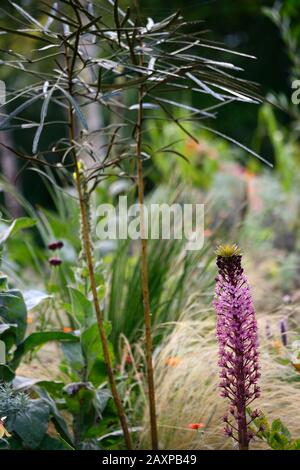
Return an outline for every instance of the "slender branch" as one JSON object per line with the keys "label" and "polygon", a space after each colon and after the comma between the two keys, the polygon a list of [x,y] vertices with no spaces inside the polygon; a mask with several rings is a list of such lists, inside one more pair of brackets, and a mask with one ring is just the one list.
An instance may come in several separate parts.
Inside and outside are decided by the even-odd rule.
{"label": "slender branch", "polygon": [[[127,449],[132,449],[131,438],[127,423],[126,417],[121,400],[119,396],[115,380],[110,357],[107,338],[104,326],[104,319],[98,296],[94,267],[88,216],[85,198],[82,187],[81,181],[81,177],[76,150],[73,144],[75,140],[75,122],[72,104],[69,102],[69,136],[71,145],[73,146],[72,151],[73,161],[75,166],[76,182],[76,186],[79,198],[80,209],[82,222],[83,247],[88,269],[92,293],[95,312],[103,351],[105,365],[112,394],[122,428]],[[66,59],[69,83],[69,92],[71,96],[73,91],[72,70],[70,66],[67,47],[66,50]]]}
{"label": "slender branch", "polygon": [[152,450],[158,450],[158,438],[156,414],[155,392],[154,377],[152,358],[152,352],[153,346],[152,342],[151,323],[150,297],[149,290],[147,251],[147,240],[145,231],[144,198],[144,184],[142,158],[142,134],[143,112],[143,100],[144,90],[142,85],[139,89],[139,103],[137,124],[136,133],[136,146],[137,168],[137,175],[138,197],[140,208],[141,245],[141,275],[142,289],[144,312],[146,351],[147,375],[149,402],[149,408],[151,432]]}

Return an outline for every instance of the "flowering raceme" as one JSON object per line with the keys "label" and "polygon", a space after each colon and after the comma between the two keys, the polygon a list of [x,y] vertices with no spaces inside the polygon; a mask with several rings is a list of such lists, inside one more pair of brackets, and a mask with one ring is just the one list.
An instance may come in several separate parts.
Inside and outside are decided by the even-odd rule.
{"label": "flowering raceme", "polygon": [[247,408],[260,394],[260,390],[257,384],[260,374],[258,347],[257,324],[248,283],[241,264],[242,257],[240,251],[236,245],[226,245],[218,247],[217,256],[218,275],[216,281],[216,285],[214,305],[217,313],[217,336],[219,343],[219,356],[221,396],[228,398],[231,404],[229,411],[223,418],[225,425],[225,434],[233,438],[238,442],[240,450],[247,450],[253,434],[249,429],[249,425],[260,413],[255,410],[247,417]]}

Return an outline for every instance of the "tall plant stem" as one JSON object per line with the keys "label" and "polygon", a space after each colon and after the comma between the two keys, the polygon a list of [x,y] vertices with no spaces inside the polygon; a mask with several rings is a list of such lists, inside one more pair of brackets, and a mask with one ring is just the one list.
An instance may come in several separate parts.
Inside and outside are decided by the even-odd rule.
{"label": "tall plant stem", "polygon": [[[88,268],[89,277],[92,293],[94,306],[102,347],[105,365],[109,383],[115,405],[123,432],[127,449],[131,451],[132,447],[131,438],[124,409],[120,398],[118,392],[110,358],[107,338],[104,326],[104,319],[98,296],[93,259],[92,248],[89,225],[89,221],[86,204],[81,182],[81,177],[76,150],[73,148],[72,155],[75,168],[76,184],[79,200],[81,216],[82,228],[83,248]],[[75,122],[72,105],[69,102],[69,132],[70,144],[73,146],[75,141]],[[68,86],[70,95],[72,96],[73,86],[72,76],[74,67],[70,66],[67,50],[66,52],[66,58],[69,86]]]}
{"label": "tall plant stem", "polygon": [[152,342],[151,321],[150,299],[148,273],[147,248],[147,240],[145,230],[144,199],[144,183],[142,157],[142,135],[143,113],[143,98],[144,92],[143,87],[140,87],[139,92],[139,103],[136,136],[137,175],[138,198],[140,209],[141,250],[141,277],[144,313],[145,330],[146,350],[147,378],[148,385],[149,407],[151,433],[152,449],[158,450],[158,438],[156,414],[154,375],[152,357],[152,352],[153,346]]}

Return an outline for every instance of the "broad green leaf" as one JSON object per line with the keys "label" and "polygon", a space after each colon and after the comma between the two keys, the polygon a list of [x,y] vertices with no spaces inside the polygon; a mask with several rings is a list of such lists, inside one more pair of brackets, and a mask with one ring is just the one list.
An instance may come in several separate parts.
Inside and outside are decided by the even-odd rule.
{"label": "broad green leaf", "polygon": [[64,397],[69,411],[76,416],[76,425],[82,441],[85,437],[85,435],[96,422],[97,416],[97,412],[94,406],[95,390],[90,383],[80,382],[78,383],[72,383],[67,385],[64,389]]}
{"label": "broad green leaf", "polygon": [[16,339],[18,343],[22,341],[26,331],[27,325],[27,311],[25,303],[21,292],[17,290],[10,290],[0,294],[0,315],[2,322],[11,323],[15,323],[17,326],[16,335]]}
{"label": "broad green leaf", "polygon": [[288,429],[282,423],[280,419],[277,419],[273,421],[271,427],[271,433],[273,432],[277,432],[284,436],[285,437],[290,440],[291,439],[291,435]]}
{"label": "broad green leaf", "polygon": [[52,296],[44,292],[36,290],[27,290],[29,291],[24,291],[23,294],[24,300],[28,311],[32,310],[44,301],[52,297]]}
{"label": "broad green leaf", "polygon": [[52,437],[47,434],[46,434],[43,439],[39,446],[40,451],[41,450],[52,451],[73,450],[75,449],[69,445],[64,439],[60,438],[56,438]]}
{"label": "broad green leaf", "polygon": [[13,371],[11,370],[9,366],[2,364],[0,364],[0,382],[10,382],[14,379],[15,375]]}
{"label": "broad green leaf", "polygon": [[79,343],[74,343],[68,342],[70,343],[62,343],[61,346],[66,361],[71,368],[73,373],[75,373],[79,380],[81,376],[82,378],[82,373],[85,366],[85,362],[82,353],[81,344]]}
{"label": "broad green leaf", "polygon": [[10,226],[8,227],[1,233],[0,238],[0,245],[4,244],[7,240],[21,230],[24,229],[32,227],[36,224],[35,220],[31,218],[23,217],[24,218],[19,218],[14,220]]}
{"label": "broad green leaf", "polygon": [[[50,381],[41,381],[35,388],[35,390],[38,394],[49,407],[50,411],[50,416],[58,432],[61,436],[69,445],[73,446],[73,441],[72,437],[69,432],[68,427],[59,410],[55,402],[50,393],[53,393],[53,388]],[[60,390],[59,394],[59,398],[62,398],[63,388],[59,385]],[[54,381],[53,384],[54,387]]]}
{"label": "broad green leaf", "polygon": [[17,328],[18,328],[17,324],[12,324],[2,323],[4,324],[0,324],[0,335],[1,341],[5,344],[6,352],[7,352],[15,345],[17,334]]}
{"label": "broad green leaf", "polygon": [[[84,331],[81,336],[81,341],[83,353],[85,357],[87,364],[87,370],[88,380],[92,382],[95,386],[99,386],[105,380],[106,374],[103,352],[100,337],[97,323],[95,323]],[[104,329],[105,327],[106,336],[108,337],[111,331],[111,325],[109,322],[105,322]],[[109,344],[110,355],[113,363],[113,350],[111,345]]]}
{"label": "broad green leaf", "polygon": [[58,331],[47,331],[43,332],[37,332],[33,333],[24,340],[17,348],[12,359],[11,364],[15,369],[18,366],[22,358],[22,356],[35,348],[44,344],[50,341],[69,341],[74,342],[79,341],[79,338],[72,334]]}
{"label": "broad green leaf", "polygon": [[36,400],[31,400],[25,410],[17,414],[13,423],[13,431],[17,433],[24,443],[25,447],[32,449],[37,449],[42,441],[48,429],[50,409],[47,403],[45,403],[41,398]]}
{"label": "broad green leaf", "polygon": [[93,323],[95,319],[93,305],[91,301],[87,299],[85,295],[84,295],[78,290],[74,288],[70,287],[69,292],[71,297],[73,314],[78,321],[81,326],[89,326]]}

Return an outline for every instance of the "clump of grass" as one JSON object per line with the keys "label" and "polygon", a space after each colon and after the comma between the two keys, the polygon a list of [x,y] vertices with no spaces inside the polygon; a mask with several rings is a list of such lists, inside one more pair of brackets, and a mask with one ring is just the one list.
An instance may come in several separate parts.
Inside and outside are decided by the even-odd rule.
{"label": "clump of grass", "polygon": [[[201,305],[194,304],[182,316],[175,326],[173,331],[165,340],[156,358],[156,385],[158,423],[160,438],[160,447],[166,449],[197,449],[206,450],[233,449],[234,443],[223,435],[221,423],[222,417],[226,410],[226,404],[219,394],[218,384],[219,380],[217,364],[218,358],[217,343],[215,337],[215,317],[213,313],[203,309]],[[300,389],[297,384],[295,372],[292,367],[280,360],[285,355],[284,348],[279,341],[268,339],[265,333],[265,325],[268,318],[274,332],[278,331],[278,339],[280,335],[278,328],[280,313],[276,314],[262,313],[258,314],[258,323],[260,334],[260,355],[262,371],[261,383],[262,395],[257,401],[257,407],[263,410],[269,420],[280,418],[284,423],[288,423],[292,436],[298,437],[300,433],[300,424],[298,418],[298,405],[300,397]],[[267,445],[254,439],[251,449],[263,449]],[[199,430],[190,428],[189,423],[200,423],[204,425]]]}

